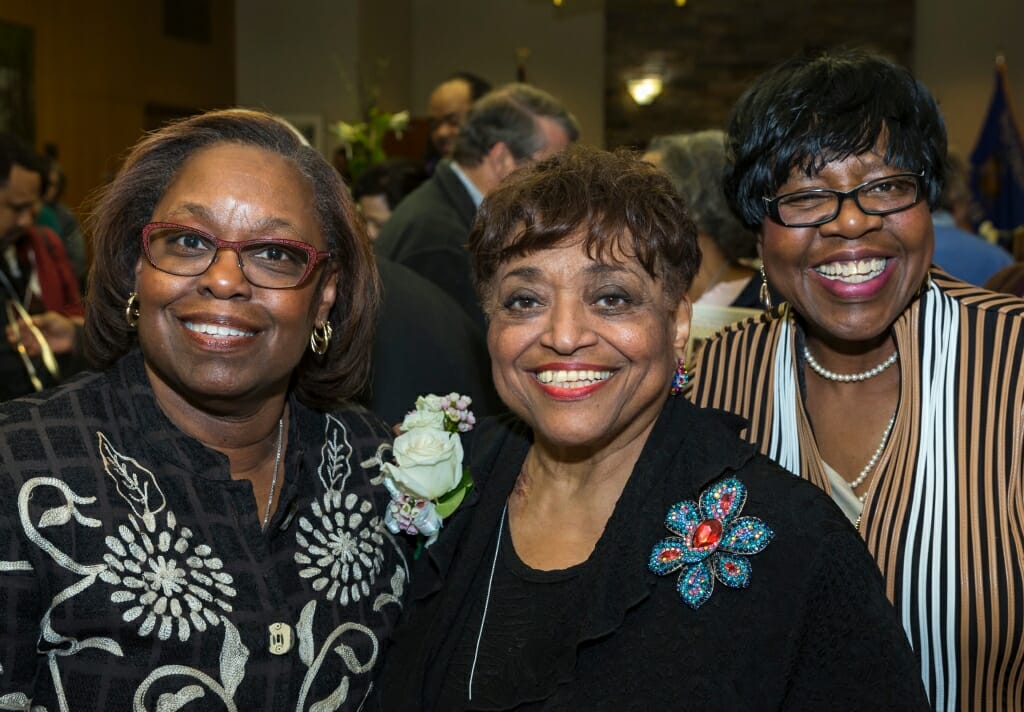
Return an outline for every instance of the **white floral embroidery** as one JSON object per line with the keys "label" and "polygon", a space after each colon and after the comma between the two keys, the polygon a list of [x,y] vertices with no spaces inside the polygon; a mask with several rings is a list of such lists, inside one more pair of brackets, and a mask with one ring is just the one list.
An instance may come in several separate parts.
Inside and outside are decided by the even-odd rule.
{"label": "white floral embroidery", "polygon": [[118,485],[118,492],[132,506],[134,514],[128,516],[132,526],[119,525],[116,536],[106,536],[105,570],[98,575],[101,580],[118,588],[110,596],[111,602],[130,606],[121,615],[126,622],[141,620],[137,634],[144,637],[155,632],[159,640],[169,640],[177,628],[177,638],[184,643],[189,639],[192,629],[202,632],[222,621],[220,612],[232,612],[232,605],[225,599],[236,597],[232,576],[222,570],[223,563],[206,544],[193,545],[193,532],[187,527],[178,528],[173,511],[166,510],[166,528],[158,533],[157,514],[165,509],[165,499],[153,474],[134,459],[117,452],[103,433],[97,433],[106,472]]}
{"label": "white floral embroidery", "polygon": [[327,491],[322,498],[313,501],[312,510],[315,520],[300,516],[297,542],[308,554],[300,551],[295,554],[295,561],[306,567],[299,571],[300,577],[313,579],[312,586],[317,592],[326,589],[326,600],[336,600],[344,606],[369,594],[383,563],[381,520],[379,516],[367,517],[373,510],[372,503],[352,493],[343,496],[338,492]]}

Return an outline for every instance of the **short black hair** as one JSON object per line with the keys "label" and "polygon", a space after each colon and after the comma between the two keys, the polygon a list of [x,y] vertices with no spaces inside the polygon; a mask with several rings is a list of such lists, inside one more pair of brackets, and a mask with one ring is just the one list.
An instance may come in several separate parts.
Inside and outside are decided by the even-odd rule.
{"label": "short black hair", "polygon": [[364,171],[354,183],[352,187],[353,198],[357,200],[363,196],[384,195],[388,207],[393,211],[401,201],[406,196],[428,178],[422,165],[408,159],[393,159],[372,165]]}
{"label": "short black hair", "polygon": [[882,56],[860,49],[844,49],[811,57],[796,57],[780,64],[759,77],[738,100],[729,119],[725,189],[738,216],[750,228],[760,228],[767,212],[762,197],[772,197],[796,169],[813,176],[828,163],[870,151],[884,138],[886,163],[905,171],[922,172],[926,200],[934,208],[943,190],[947,144],[945,125],[934,96],[907,69]]}
{"label": "short black hair", "polygon": [[12,167],[17,166],[40,175],[44,185],[41,189],[41,194],[45,189],[45,184],[47,179],[46,172],[41,159],[29,144],[11,132],[0,132],[0,186],[6,185],[9,179]]}

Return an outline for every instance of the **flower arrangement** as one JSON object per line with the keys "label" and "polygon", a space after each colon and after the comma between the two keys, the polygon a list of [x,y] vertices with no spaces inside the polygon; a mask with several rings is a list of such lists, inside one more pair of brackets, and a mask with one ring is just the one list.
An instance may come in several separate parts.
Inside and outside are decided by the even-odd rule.
{"label": "flower arrangement", "polygon": [[338,121],[330,126],[330,130],[337,135],[345,149],[349,170],[353,179],[357,178],[370,166],[386,160],[387,156],[383,148],[384,138],[390,133],[395,133],[399,138],[409,123],[409,111],[391,113],[382,111],[375,106],[371,106],[364,121],[349,124],[343,121]]}
{"label": "flower arrangement", "polygon": [[472,485],[472,478],[463,464],[464,454],[459,434],[471,430],[475,424],[475,416],[469,409],[472,399],[454,392],[444,396],[428,395],[417,398],[415,409],[407,414],[399,428],[401,433],[390,447],[394,461],[390,462],[377,458],[387,488],[392,498],[385,515],[385,524],[391,532],[427,536],[427,547],[435,541],[445,518],[455,511]]}

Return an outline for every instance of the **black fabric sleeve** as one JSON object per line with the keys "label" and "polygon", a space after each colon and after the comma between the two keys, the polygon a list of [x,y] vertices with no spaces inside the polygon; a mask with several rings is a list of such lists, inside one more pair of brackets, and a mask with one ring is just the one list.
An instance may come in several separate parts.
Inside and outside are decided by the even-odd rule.
{"label": "black fabric sleeve", "polygon": [[896,611],[885,596],[881,575],[859,537],[851,527],[846,531],[834,532],[824,538],[816,553],[804,598],[803,619],[796,622],[798,639],[785,706],[787,710],[823,710],[859,712],[866,710],[930,710],[921,680],[920,665],[905,636]]}

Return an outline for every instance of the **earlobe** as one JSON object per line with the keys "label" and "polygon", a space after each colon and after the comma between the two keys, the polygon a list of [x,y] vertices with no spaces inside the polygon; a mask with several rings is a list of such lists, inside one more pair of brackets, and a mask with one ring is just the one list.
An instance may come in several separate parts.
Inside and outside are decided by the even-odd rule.
{"label": "earlobe", "polygon": [[337,273],[333,272],[325,281],[321,291],[316,312],[316,323],[322,323],[329,320],[330,313],[335,303],[337,295]]}
{"label": "earlobe", "polygon": [[511,153],[505,143],[499,141],[492,146],[487,155],[493,172],[498,181],[502,180],[515,169],[516,165]]}

